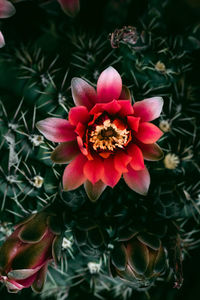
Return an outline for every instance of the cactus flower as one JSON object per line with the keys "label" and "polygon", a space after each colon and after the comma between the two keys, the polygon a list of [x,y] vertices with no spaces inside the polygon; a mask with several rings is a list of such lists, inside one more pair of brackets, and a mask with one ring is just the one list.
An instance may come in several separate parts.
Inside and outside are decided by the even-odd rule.
{"label": "cactus flower", "polygon": [[59,4],[60,4],[62,9],[65,13],[71,17],[77,16],[75,15],[79,12],[80,8],[80,5],[79,0],[58,0]]}
{"label": "cactus flower", "polygon": [[127,87],[122,86],[122,80],[118,72],[113,67],[109,67],[99,75],[96,90],[84,80],[80,78],[73,78],[71,85],[73,99],[76,106],[69,111],[68,120],[57,118],[48,118],[37,123],[37,127],[42,134],[51,141],[60,143],[53,152],[51,157],[54,162],[62,164],[69,163],[64,172],[63,179],[63,186],[65,190],[73,190],[84,184],[88,197],[92,200],[96,200],[101,194],[106,186],[114,187],[118,182],[122,176],[129,187],[136,192],[143,195],[147,194],[150,183],[150,175],[144,163],[144,159],[149,160],[158,160],[162,158],[163,154],[159,146],[155,143],[163,134],[160,128],[149,122],[160,116],[164,100],[160,97],[155,97],[139,101],[132,106],[130,92]]}
{"label": "cactus flower", "polygon": [[[5,0],[0,0],[0,19],[3,18],[7,18],[13,16],[15,13],[15,8],[9,1]],[[5,44],[4,38],[1,31],[0,32],[0,48],[2,48]]]}
{"label": "cactus flower", "polygon": [[48,262],[56,258],[55,251],[57,249],[60,233],[53,225],[56,219],[57,218],[44,212],[34,214],[16,227],[14,232],[8,238],[0,248],[0,282],[3,282],[6,286],[9,292],[16,293],[20,290],[32,286],[33,290],[39,292],[43,289]]}

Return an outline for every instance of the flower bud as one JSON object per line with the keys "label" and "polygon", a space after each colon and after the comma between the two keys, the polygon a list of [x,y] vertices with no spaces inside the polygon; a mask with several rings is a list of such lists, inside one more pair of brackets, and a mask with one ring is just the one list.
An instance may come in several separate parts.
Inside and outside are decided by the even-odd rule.
{"label": "flower bud", "polygon": [[0,248],[0,282],[4,282],[9,292],[16,293],[20,290],[32,286],[33,291],[40,292],[42,289],[45,281],[48,262],[54,259],[55,260],[58,254],[60,242],[60,238],[61,230],[57,220],[56,216],[48,212],[43,211],[32,215],[16,226],[15,231],[8,238]]}
{"label": "flower bud", "polygon": [[137,287],[141,287],[149,284],[164,271],[166,264],[166,259],[164,249],[161,244],[160,240],[154,235],[146,232],[141,232],[143,233],[136,234],[127,241],[120,242],[114,249],[111,254],[110,265],[110,269],[113,276],[119,276],[123,280],[132,285],[137,285]]}
{"label": "flower bud", "polygon": [[62,9],[65,13],[71,17],[77,16],[75,15],[79,12],[80,8],[80,5],[79,0],[58,0],[59,4],[60,4]]}

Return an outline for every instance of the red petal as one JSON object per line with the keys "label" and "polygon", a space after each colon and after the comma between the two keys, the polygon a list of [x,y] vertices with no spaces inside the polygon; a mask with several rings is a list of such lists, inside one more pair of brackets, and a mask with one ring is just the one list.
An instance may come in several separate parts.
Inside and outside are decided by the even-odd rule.
{"label": "red petal", "polygon": [[97,97],[95,89],[84,80],[76,77],[72,79],[71,86],[73,99],[76,106],[85,106],[89,109],[91,109],[97,101]]}
{"label": "red petal", "polygon": [[137,132],[138,130],[140,119],[141,118],[130,116],[128,116],[127,119],[129,125],[131,129]]}
{"label": "red petal", "polygon": [[139,145],[139,146],[142,151],[144,159],[151,161],[157,161],[163,158],[163,154],[164,155],[162,150],[156,143],[152,144],[144,144],[138,141],[135,142]]}
{"label": "red petal", "polygon": [[130,144],[127,149],[128,153],[132,158],[131,162],[130,163],[131,167],[135,170],[140,170],[144,169],[145,165],[144,166],[144,161],[142,152],[138,146],[134,144]]}
{"label": "red petal", "polygon": [[83,184],[86,179],[86,178],[83,172],[83,167],[87,160],[87,158],[81,153],[66,167],[63,176],[63,186],[65,191],[73,190],[79,187],[79,186]]}
{"label": "red petal", "polygon": [[117,184],[120,179],[121,175],[121,172],[117,171],[115,168],[114,164],[114,160],[113,156],[110,156],[110,157],[104,160],[104,171],[102,176],[102,180],[105,184],[110,186],[113,187]]}
{"label": "red petal", "polygon": [[146,168],[146,166],[143,170],[137,171],[133,170],[129,165],[128,168],[128,173],[126,173],[123,175],[126,183],[131,189],[138,193],[142,195],[146,195],[148,191],[150,183],[150,176],[148,171]]}
{"label": "red petal", "polygon": [[119,152],[115,155],[114,160],[115,169],[119,172],[121,173],[128,172],[127,167],[127,166],[132,159],[132,157],[121,151],[122,152]]}
{"label": "red petal", "polygon": [[52,153],[51,156],[52,161],[59,164],[68,163],[77,156],[77,155],[80,151],[76,141],[69,141],[71,142],[66,142],[62,143],[58,146],[55,149]]}
{"label": "red petal", "polygon": [[121,77],[117,71],[112,67],[109,67],[101,73],[98,80],[97,85],[97,90],[98,102],[108,102],[113,100],[114,99],[118,99],[121,93],[122,89],[122,81]]}
{"label": "red petal", "polygon": [[111,152],[100,152],[99,155],[103,158],[108,158],[111,154]]}
{"label": "red petal", "polygon": [[114,115],[118,112],[120,111],[121,107],[117,100],[113,100],[113,101],[106,103],[98,103],[94,106],[90,112],[90,114],[95,114],[101,112],[106,112],[104,111],[108,112],[108,114]]}
{"label": "red petal", "polygon": [[139,128],[137,133],[135,133],[135,137],[140,141],[145,144],[151,144],[156,142],[163,134],[163,133],[158,127],[153,124],[146,122],[142,122],[144,123],[140,123]]}
{"label": "red petal", "polygon": [[87,123],[89,120],[89,114],[87,108],[84,106],[76,106],[78,107],[74,107],[70,109],[68,117],[69,121],[71,124],[76,126],[79,122],[85,124],[83,123]]}
{"label": "red petal", "polygon": [[88,196],[91,201],[95,201],[100,197],[104,190],[105,190],[106,186],[102,181],[99,181],[94,184],[92,184],[89,180],[85,180],[87,181],[84,184],[85,190]]}
{"label": "red petal", "polygon": [[75,127],[68,122],[67,120],[58,118],[47,118],[43,120],[38,122],[37,122],[36,126],[39,131],[49,140],[55,142],[63,142],[75,140],[77,135],[76,134],[74,131]]}
{"label": "red petal", "polygon": [[134,112],[133,108],[130,101],[128,100],[118,100],[118,102],[121,106],[121,108],[119,112],[120,115],[123,116],[132,115]]}
{"label": "red petal", "polygon": [[134,110],[134,115],[140,117],[142,121],[148,122],[146,121],[151,121],[159,117],[162,110],[163,104],[163,99],[160,97],[154,97],[152,98],[151,98],[136,102],[133,106]]}
{"label": "red petal", "polygon": [[71,17],[77,16],[75,15],[79,12],[80,8],[79,0],[58,0],[58,1],[60,4],[62,9],[65,13]]}
{"label": "red petal", "polygon": [[130,103],[131,99],[131,94],[129,88],[123,85],[122,88],[122,90],[120,95],[118,99],[125,100],[129,100]]}
{"label": "red petal", "polygon": [[[94,113],[93,117],[92,115],[92,119],[88,124],[88,126],[90,126],[94,124],[96,120],[96,118],[97,120],[99,116],[103,114],[100,112],[98,113]],[[91,114],[91,111],[90,112]]]}
{"label": "red petal", "polygon": [[112,123],[116,125],[117,127],[118,128],[122,130],[126,129],[127,128],[127,124],[126,126],[123,121],[120,119],[115,119]]}
{"label": "red petal", "polygon": [[79,122],[76,127],[75,132],[76,133],[82,138],[85,133],[86,127],[86,126]]}
{"label": "red petal", "polygon": [[92,160],[88,160],[85,164],[83,170],[84,174],[89,181],[93,184],[94,184],[102,178],[104,168],[103,167],[103,162],[99,159],[94,158],[96,159]]}

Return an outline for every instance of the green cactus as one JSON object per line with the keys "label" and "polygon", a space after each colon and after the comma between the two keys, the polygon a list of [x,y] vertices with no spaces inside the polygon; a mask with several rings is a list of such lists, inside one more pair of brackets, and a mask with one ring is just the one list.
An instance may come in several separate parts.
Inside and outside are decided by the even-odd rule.
{"label": "green cactus", "polygon": [[[60,219],[63,223],[60,242],[56,246],[61,252],[61,258],[57,265],[51,262],[47,274],[46,284],[37,299],[80,299],[80,295],[86,299],[124,299],[153,300],[161,299],[172,300],[179,299],[173,285],[178,288],[189,279],[187,268],[182,270],[182,263],[199,260],[192,255],[200,248],[199,235],[200,207],[199,168],[200,159],[199,126],[199,65],[200,29],[197,14],[188,1],[157,0],[93,1],[80,1],[80,11],[74,19],[65,15],[56,1],[40,1],[16,3],[16,16],[7,20],[1,19],[1,26],[7,45],[0,50],[0,243],[3,245],[14,229],[14,225],[30,215],[40,216],[48,207],[53,208],[53,221],[49,220],[48,225],[56,235]],[[52,163],[51,154],[57,144],[49,141],[38,131],[35,125],[38,121],[51,117],[67,119],[69,110],[74,106],[71,90],[71,79],[76,76],[85,80],[94,87],[101,72],[109,66],[113,66],[119,72],[130,91],[133,102],[156,96],[163,97],[164,105],[161,117],[154,122],[164,133],[158,143],[164,153],[164,157],[159,161],[147,161],[147,167],[151,176],[151,185],[147,196],[140,195],[130,189],[121,179],[113,189],[107,188],[96,202],[90,202],[83,187],[68,192],[63,190],[62,177],[65,166]],[[33,224],[32,233],[37,235],[41,231]],[[5,299],[9,295],[0,290],[0,295]],[[31,291],[23,292],[18,297],[23,297],[26,293],[33,296]]]}

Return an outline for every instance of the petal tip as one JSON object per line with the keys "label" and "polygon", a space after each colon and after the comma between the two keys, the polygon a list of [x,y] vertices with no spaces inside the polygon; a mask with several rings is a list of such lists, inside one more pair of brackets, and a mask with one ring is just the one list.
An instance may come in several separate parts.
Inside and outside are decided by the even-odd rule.
{"label": "petal tip", "polygon": [[0,48],[4,47],[5,46],[5,42],[4,37],[1,31],[0,32]]}

